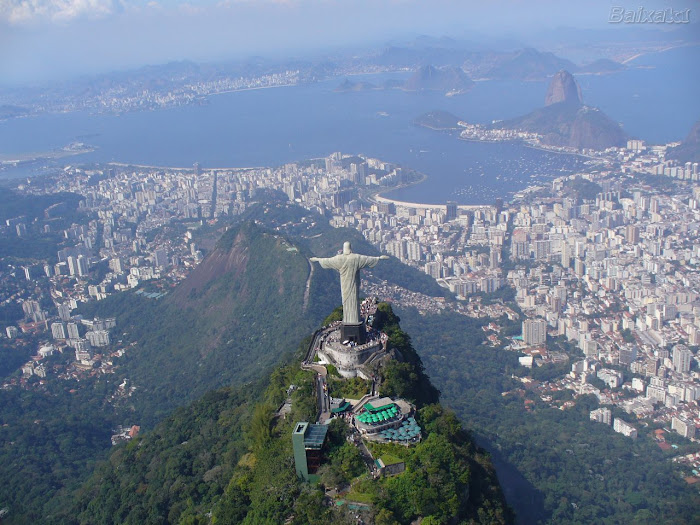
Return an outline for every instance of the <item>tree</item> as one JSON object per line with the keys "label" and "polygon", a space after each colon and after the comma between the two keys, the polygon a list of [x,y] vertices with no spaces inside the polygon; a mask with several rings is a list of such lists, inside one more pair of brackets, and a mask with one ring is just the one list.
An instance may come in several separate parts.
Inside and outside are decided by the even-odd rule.
{"label": "tree", "polygon": [[375,514],[374,521],[375,525],[399,525],[394,516],[392,512],[386,508],[382,508]]}
{"label": "tree", "polygon": [[256,405],[250,424],[250,429],[249,434],[251,442],[251,447],[254,452],[258,452],[265,448],[270,441],[272,436],[272,419],[274,412],[273,407],[265,403]]}

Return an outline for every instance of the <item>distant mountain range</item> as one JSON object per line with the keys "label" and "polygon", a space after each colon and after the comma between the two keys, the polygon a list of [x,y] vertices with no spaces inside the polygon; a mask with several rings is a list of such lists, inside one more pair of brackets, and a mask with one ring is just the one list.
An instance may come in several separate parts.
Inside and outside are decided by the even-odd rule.
{"label": "distant mountain range", "polygon": [[405,47],[392,46],[386,48],[375,57],[368,60],[378,66],[417,69],[429,64],[435,67],[457,67],[463,70],[468,77],[479,79],[516,80],[543,80],[563,69],[573,72],[592,73],[610,73],[625,69],[625,65],[606,59],[597,60],[584,66],[578,66],[569,60],[557,56],[550,52],[544,52],[530,47],[513,51],[501,51],[479,48],[475,43],[461,48],[458,44],[442,41],[434,41],[433,45]]}
{"label": "distant mountain range", "polygon": [[555,72],[563,69],[576,70],[576,65],[566,59],[560,58],[549,52],[541,52],[532,48],[528,48],[512,53],[506,53],[493,57],[490,61],[493,65],[485,71],[485,76],[489,78],[503,80],[540,80],[546,78]]}
{"label": "distant mountain range", "polygon": [[[208,95],[258,86],[304,84],[356,74],[413,70],[415,74],[406,85],[396,80],[386,82],[382,88],[403,88],[411,90],[437,90],[453,94],[462,93],[469,89],[473,79],[522,80],[544,80],[562,69],[589,74],[612,73],[626,67],[605,58],[580,67],[565,58],[529,47],[517,50],[494,50],[475,42],[460,42],[447,39],[422,38],[409,43],[358,53],[354,50],[311,59],[271,59],[252,57],[244,60],[202,63],[182,61],[144,67],[132,70],[84,77],[45,85],[0,88],[0,97],[8,106],[0,109],[0,119],[17,117],[26,113],[83,110],[110,112],[140,111],[185,104],[202,104]],[[370,83],[348,81],[338,86],[338,91],[358,91],[376,88]]]}
{"label": "distant mountain range", "polygon": [[562,70],[555,75],[550,83],[545,99],[545,106],[526,115],[494,124],[493,128],[517,129],[537,133],[543,136],[542,143],[553,146],[566,146],[581,149],[586,148],[600,150],[615,146],[624,146],[628,137],[621,126],[598,109],[583,104],[580,88],[571,73]]}

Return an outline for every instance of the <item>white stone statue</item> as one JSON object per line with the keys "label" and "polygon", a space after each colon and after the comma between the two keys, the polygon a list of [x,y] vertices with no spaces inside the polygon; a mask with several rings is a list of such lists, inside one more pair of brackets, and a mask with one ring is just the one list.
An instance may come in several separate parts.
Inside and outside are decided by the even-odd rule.
{"label": "white stone statue", "polygon": [[343,246],[343,253],[330,258],[322,258],[314,257],[310,258],[310,262],[318,262],[322,268],[339,270],[340,275],[342,296],[343,312],[343,324],[354,325],[360,324],[359,309],[360,269],[367,267],[375,267],[379,261],[389,259],[389,256],[383,255],[378,257],[357,254],[352,252],[350,242],[345,242]]}

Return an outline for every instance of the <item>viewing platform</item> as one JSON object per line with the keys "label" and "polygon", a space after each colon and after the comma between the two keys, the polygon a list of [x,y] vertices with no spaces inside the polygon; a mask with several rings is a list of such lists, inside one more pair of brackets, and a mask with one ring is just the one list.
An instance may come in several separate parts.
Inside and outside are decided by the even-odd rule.
{"label": "viewing platform", "polygon": [[340,327],[322,334],[317,354],[321,364],[333,364],[343,378],[360,377],[364,379],[372,379],[362,368],[366,363],[384,355],[387,350],[387,336],[375,330],[368,330],[366,343],[360,344],[342,339]]}
{"label": "viewing platform", "polygon": [[380,442],[397,442],[403,444],[415,443],[421,440],[421,429],[414,418],[415,408],[405,400],[384,397],[369,400],[361,407],[355,407],[355,415],[352,422],[364,439]]}

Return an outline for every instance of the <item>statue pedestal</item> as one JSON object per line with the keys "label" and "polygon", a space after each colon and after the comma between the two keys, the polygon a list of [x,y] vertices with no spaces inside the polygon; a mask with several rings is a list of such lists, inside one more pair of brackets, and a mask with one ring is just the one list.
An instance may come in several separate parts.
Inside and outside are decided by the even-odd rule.
{"label": "statue pedestal", "polygon": [[367,340],[367,336],[366,329],[364,323],[354,324],[347,324],[343,323],[341,326],[341,341],[352,341],[360,345],[365,343]]}
{"label": "statue pedestal", "polygon": [[[339,374],[344,378],[360,377],[367,380],[371,379],[371,372],[365,369],[365,365],[383,357],[386,353],[380,337],[371,339],[366,332],[364,325],[358,324],[331,326],[324,330],[318,350],[318,356],[321,364],[333,364],[337,369]],[[365,343],[355,342],[354,337],[364,337]],[[343,344],[343,341],[353,340],[353,344]]]}

